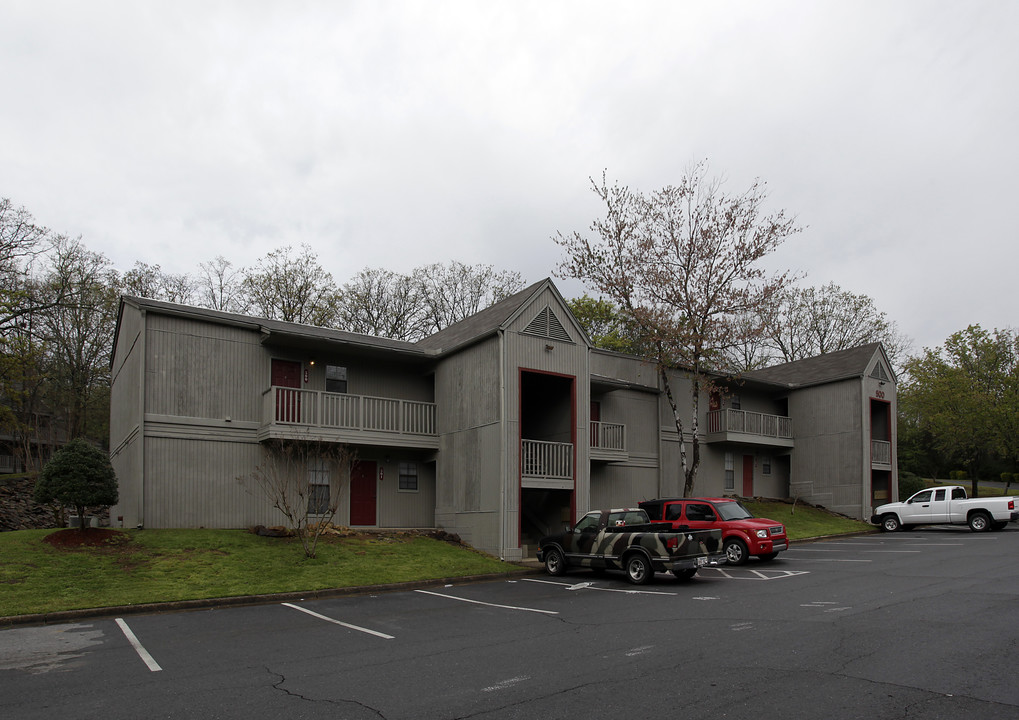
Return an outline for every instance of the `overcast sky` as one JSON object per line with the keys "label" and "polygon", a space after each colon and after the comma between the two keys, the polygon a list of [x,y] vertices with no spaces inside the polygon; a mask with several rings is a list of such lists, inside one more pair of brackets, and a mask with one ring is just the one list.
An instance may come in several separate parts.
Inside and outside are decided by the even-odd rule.
{"label": "overcast sky", "polygon": [[[106,1],[0,0],[0,192],[52,230],[77,237],[125,271],[139,260],[167,271],[198,273],[198,263],[222,255],[238,266],[248,266],[277,247],[307,243],[339,285],[368,266],[407,272],[420,265],[454,260],[520,272],[528,282],[554,275],[562,250],[550,238],[557,232],[584,231],[603,210],[588,181],[607,169],[608,178],[645,192],[676,183],[691,162],[704,158],[734,193],[760,178],[768,184],[772,209],[786,209],[806,228],[770,259],[770,266],[806,273],[806,285],[830,283],[869,296],[918,347],[941,345],[949,334],[977,322],[986,328],[1018,326],[1019,248],[1015,220],[1019,202],[1019,2],[789,1],[705,2],[469,2],[133,0]],[[580,295],[582,285],[556,280],[565,297]]]}

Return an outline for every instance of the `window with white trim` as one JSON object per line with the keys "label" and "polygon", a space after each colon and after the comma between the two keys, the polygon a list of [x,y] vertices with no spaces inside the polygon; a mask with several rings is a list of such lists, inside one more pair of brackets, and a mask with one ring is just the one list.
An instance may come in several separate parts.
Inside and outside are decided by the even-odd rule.
{"label": "window with white trim", "polygon": [[327,365],[325,373],[326,392],[335,393],[347,393],[347,368],[342,366]]}
{"label": "window with white trim", "polygon": [[407,463],[401,462],[399,465],[399,476],[398,491],[403,492],[418,492],[418,473],[416,463]]}
{"label": "window with white trim", "polygon": [[330,505],[330,476],[329,463],[321,458],[316,458],[309,461],[308,478],[309,483],[308,510],[308,515],[325,515],[329,513]]}

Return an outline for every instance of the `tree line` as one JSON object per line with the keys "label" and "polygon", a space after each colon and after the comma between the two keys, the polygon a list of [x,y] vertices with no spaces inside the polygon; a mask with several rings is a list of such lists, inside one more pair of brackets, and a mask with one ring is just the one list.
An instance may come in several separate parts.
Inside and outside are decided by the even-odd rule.
{"label": "tree line", "polygon": [[51,447],[66,439],[84,437],[105,446],[108,442],[110,363],[120,295],[129,295],[415,342],[521,289],[525,283],[518,272],[495,271],[491,266],[456,262],[429,264],[404,275],[384,269],[365,269],[339,285],[308,246],[278,248],[245,268],[219,256],[199,264],[196,273],[172,273],[138,260],[128,271],[118,271],[104,254],[89,249],[81,239],[57,233],[37,223],[30,212],[5,198],[0,199],[0,435],[6,439],[7,451],[29,470],[38,470],[37,442]]}
{"label": "tree line", "polygon": [[[782,211],[766,211],[767,185],[757,181],[744,191],[730,192],[698,162],[683,173],[678,184],[647,193],[592,178],[591,188],[606,209],[586,232],[558,233],[551,238],[565,251],[556,275],[579,280],[598,294],[569,300],[570,307],[596,346],[638,355],[656,362],[681,435],[693,438],[691,456],[680,459],[690,490],[699,465],[697,413],[699,398],[712,389],[710,379],[881,341],[899,377],[899,456],[901,469],[929,476],[960,468],[975,474],[1016,469],[1019,404],[1016,332],[972,327],[949,338],[944,347],[913,356],[909,340],[869,297],[831,284],[812,288],[791,272],[765,273],[761,261],[802,228]],[[414,342],[480,311],[525,286],[521,274],[455,262],[422,266],[407,274],[367,267],[339,285],[309,246],[278,248],[244,268],[221,256],[199,263],[195,273],[170,273],[140,261],[122,273],[103,254],[89,250],[82,241],[40,227],[28,211],[3,198],[0,211],[0,434],[12,439],[19,455],[31,461],[31,442],[63,427],[68,437],[86,437],[105,444],[108,437],[110,355],[119,296],[125,294]],[[689,413],[680,411],[666,369],[685,368],[693,379]]]}

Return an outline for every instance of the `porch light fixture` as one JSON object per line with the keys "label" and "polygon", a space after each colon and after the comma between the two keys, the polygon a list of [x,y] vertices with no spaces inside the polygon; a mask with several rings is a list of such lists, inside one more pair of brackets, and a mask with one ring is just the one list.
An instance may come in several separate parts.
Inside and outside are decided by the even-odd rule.
{"label": "porch light fixture", "polygon": [[546,352],[550,352],[554,349],[554,345],[548,344],[545,345],[545,350]]}

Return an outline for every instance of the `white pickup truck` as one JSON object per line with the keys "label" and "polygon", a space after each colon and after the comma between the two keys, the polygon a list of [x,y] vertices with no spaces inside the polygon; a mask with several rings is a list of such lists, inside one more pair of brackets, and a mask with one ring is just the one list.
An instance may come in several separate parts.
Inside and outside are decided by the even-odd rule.
{"label": "white pickup truck", "polygon": [[973,532],[1004,529],[1008,522],[1019,519],[1014,497],[968,498],[964,486],[946,486],[923,490],[913,495],[907,501],[882,505],[874,509],[874,513],[870,519],[871,523],[880,525],[882,530],[890,532],[923,524],[968,524]]}

